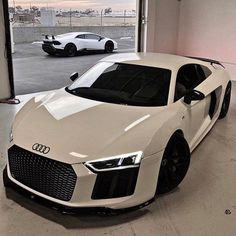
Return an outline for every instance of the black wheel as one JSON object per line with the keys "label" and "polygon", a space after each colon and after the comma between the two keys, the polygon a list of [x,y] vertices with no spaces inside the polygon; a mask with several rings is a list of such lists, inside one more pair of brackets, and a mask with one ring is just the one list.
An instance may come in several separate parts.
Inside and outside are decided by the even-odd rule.
{"label": "black wheel", "polygon": [[7,167],[5,167],[3,171],[3,183],[5,187],[9,187],[11,182],[10,182],[9,178],[7,174]]}
{"label": "black wheel", "polygon": [[71,43],[72,44],[67,44],[64,50],[66,56],[71,57],[75,56],[77,52],[77,49],[75,45]]}
{"label": "black wheel", "polygon": [[109,53],[113,52],[114,48],[114,46],[113,42],[109,41],[105,44],[105,52]]}
{"label": "black wheel", "polygon": [[174,189],[181,183],[185,176],[188,170],[190,163],[190,150],[187,142],[181,134],[177,133],[175,133],[171,138],[168,143],[165,149],[162,160],[159,174],[156,193],[159,194],[163,194],[169,192]]}
{"label": "black wheel", "polygon": [[226,88],[226,89],[223,102],[222,104],[221,111],[219,117],[219,119],[221,119],[225,117],[226,117],[227,114],[229,109],[231,97],[231,90],[232,86],[231,82],[229,82]]}

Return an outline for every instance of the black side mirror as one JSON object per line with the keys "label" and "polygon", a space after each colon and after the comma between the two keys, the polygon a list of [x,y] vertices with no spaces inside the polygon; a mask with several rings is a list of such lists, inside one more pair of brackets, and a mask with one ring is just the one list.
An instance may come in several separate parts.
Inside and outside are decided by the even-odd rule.
{"label": "black side mirror", "polygon": [[70,77],[71,80],[74,81],[79,77],[78,72],[75,72],[71,74]]}
{"label": "black side mirror", "polygon": [[184,96],[184,102],[189,105],[190,105],[192,101],[199,101],[204,99],[205,97],[205,96],[202,92],[195,90],[193,90],[191,91]]}
{"label": "black side mirror", "polygon": [[98,41],[100,41],[104,39],[104,37],[100,36],[102,37],[99,37]]}

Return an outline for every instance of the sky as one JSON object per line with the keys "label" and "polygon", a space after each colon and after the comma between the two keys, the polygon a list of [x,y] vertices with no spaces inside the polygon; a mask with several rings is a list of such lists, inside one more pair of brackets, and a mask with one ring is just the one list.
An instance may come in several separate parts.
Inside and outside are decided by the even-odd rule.
{"label": "sky", "polygon": [[95,10],[98,10],[110,7],[114,10],[131,10],[136,9],[136,0],[84,0],[9,0],[9,6],[13,6],[15,2],[15,6],[21,5],[24,8],[29,8],[30,6],[45,7],[52,7],[56,9],[71,9],[69,8],[81,10],[91,8]]}

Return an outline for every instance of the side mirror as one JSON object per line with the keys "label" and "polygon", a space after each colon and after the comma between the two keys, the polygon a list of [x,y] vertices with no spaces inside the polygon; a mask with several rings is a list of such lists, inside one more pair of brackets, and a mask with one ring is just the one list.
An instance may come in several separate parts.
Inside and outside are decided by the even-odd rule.
{"label": "side mirror", "polygon": [[75,72],[71,74],[70,77],[71,80],[74,81],[79,77],[78,72]]}
{"label": "side mirror", "polygon": [[105,38],[101,36],[102,37],[99,37],[98,41],[100,41]]}
{"label": "side mirror", "polygon": [[189,105],[190,105],[192,101],[199,101],[204,99],[205,97],[205,96],[202,92],[195,90],[193,90],[191,91],[184,96],[184,102]]}

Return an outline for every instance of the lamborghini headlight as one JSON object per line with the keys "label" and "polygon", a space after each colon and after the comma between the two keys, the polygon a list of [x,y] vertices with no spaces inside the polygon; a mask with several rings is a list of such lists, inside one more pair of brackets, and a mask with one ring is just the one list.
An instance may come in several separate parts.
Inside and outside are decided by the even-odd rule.
{"label": "lamborghini headlight", "polygon": [[100,159],[95,161],[91,161],[85,162],[85,166],[94,171],[97,172],[107,171],[124,169],[131,168],[139,167],[140,164],[143,156],[143,152],[142,151],[138,151],[138,152],[131,153],[105,158]]}

